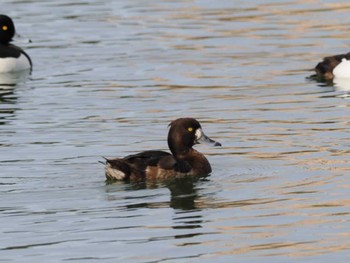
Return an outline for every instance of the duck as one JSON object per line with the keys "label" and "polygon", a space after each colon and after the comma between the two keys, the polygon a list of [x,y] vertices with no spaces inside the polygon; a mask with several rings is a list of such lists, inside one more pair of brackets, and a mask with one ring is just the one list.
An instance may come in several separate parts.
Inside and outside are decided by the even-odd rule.
{"label": "duck", "polygon": [[327,81],[332,80],[336,78],[350,78],[350,51],[349,53],[330,56],[323,58],[323,61],[319,62],[316,66],[315,68],[316,76],[322,79]]}
{"label": "duck", "polygon": [[167,179],[190,177],[199,177],[209,175],[212,171],[211,165],[205,156],[193,148],[194,144],[207,143],[216,146],[221,146],[221,143],[217,142],[206,136],[202,129],[201,125],[195,118],[179,118],[173,121],[168,125],[169,129],[167,141],[170,152],[158,150],[149,150],[126,156],[122,158],[113,158],[111,159],[105,158],[105,175],[107,180],[120,181],[137,180],[144,179],[148,180]]}
{"label": "duck", "polygon": [[32,69],[32,62],[28,54],[21,48],[10,43],[15,35],[15,27],[13,22],[11,18],[6,15],[0,14],[0,73],[19,72],[19,71],[30,70]]}

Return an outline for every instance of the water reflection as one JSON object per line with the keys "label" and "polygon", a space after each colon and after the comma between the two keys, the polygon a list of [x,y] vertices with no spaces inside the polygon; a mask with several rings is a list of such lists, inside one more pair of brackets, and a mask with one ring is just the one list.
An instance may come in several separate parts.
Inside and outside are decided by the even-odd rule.
{"label": "water reflection", "polygon": [[327,92],[338,92],[328,96],[322,96],[323,98],[327,98],[338,97],[346,99],[349,98],[350,94],[350,79],[344,78],[336,78],[333,80],[324,80],[319,78],[315,75],[311,75],[308,79],[315,82]]}
{"label": "water reflection", "polygon": [[12,105],[16,103],[17,97],[14,96],[14,91],[15,85],[1,84],[0,85],[0,125],[4,125],[6,123],[6,119],[10,116],[13,116],[15,109]]}
{"label": "water reflection", "polygon": [[340,79],[334,79],[334,86],[335,86],[337,90],[342,91],[348,93],[350,92],[350,79],[347,79],[344,78]]}
{"label": "water reflection", "polygon": [[176,209],[187,210],[191,210],[196,209],[195,201],[198,197],[197,191],[195,187],[195,179],[189,178],[181,178],[168,182],[166,185],[170,191],[171,195],[170,202],[170,207]]}
{"label": "water reflection", "polygon": [[[150,189],[156,189],[167,188],[170,192],[170,200],[165,202],[157,203],[156,206],[166,206],[170,207],[174,209],[185,210],[193,210],[197,209],[196,204],[196,200],[198,196],[196,188],[196,183],[201,180],[204,180],[204,178],[175,178],[177,179],[162,181],[142,181],[127,183],[129,182],[106,182],[106,192],[110,194],[121,191],[130,191]],[[129,208],[153,207],[156,205],[152,202],[150,203],[146,202],[129,204],[124,207]],[[146,200],[148,195],[146,196],[139,196],[138,200],[139,199]],[[108,199],[111,200],[115,200],[114,196],[109,194]]]}
{"label": "water reflection", "polygon": [[30,71],[21,71],[19,72],[1,73],[0,74],[0,87],[1,89],[5,89],[8,87],[12,87],[21,82],[23,82],[27,79],[30,74]]}
{"label": "water reflection", "polygon": [[[191,246],[202,243],[195,240],[197,237],[209,235],[214,233],[214,231],[203,231],[205,220],[203,216],[202,210],[197,207],[195,203],[199,202],[200,195],[197,189],[199,183],[203,182],[204,178],[177,178],[172,180],[152,182],[146,181],[130,183],[118,182],[106,184],[107,199],[115,205],[117,203],[117,208],[120,212],[125,213],[130,220],[129,225],[130,232],[141,232],[153,230],[153,234],[146,238],[137,237],[130,242],[132,243],[147,243],[162,240],[179,240],[177,246]],[[162,224],[162,219],[154,216],[162,210],[171,212],[168,214],[172,221]],[[119,213],[118,220],[124,217]],[[168,191],[163,191],[167,189],[170,191],[170,196]],[[152,220],[147,219],[152,217]]]}
{"label": "water reflection", "polygon": [[21,71],[23,72],[5,73],[1,73],[0,76],[0,125],[6,124],[6,120],[9,116],[13,116],[15,112],[15,107],[13,107],[17,100],[17,96],[15,96],[15,88],[20,84],[26,81],[30,74],[30,71]]}

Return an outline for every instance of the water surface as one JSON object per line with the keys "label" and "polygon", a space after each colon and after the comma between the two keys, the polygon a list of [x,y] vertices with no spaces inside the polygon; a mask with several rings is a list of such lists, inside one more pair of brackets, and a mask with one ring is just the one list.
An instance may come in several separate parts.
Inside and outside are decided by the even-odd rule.
{"label": "water surface", "polygon": [[[350,255],[349,136],[349,110],[348,89],[345,84],[328,85],[310,80],[311,70],[323,56],[348,51],[350,27],[350,4],[333,1],[199,1],[173,0],[157,2],[145,1],[14,1],[4,0],[1,9],[13,18],[21,38],[15,39],[32,57],[34,68],[32,75],[16,78],[15,85],[3,80],[0,90],[0,225],[0,260],[6,262],[233,262],[283,262],[299,260],[305,262],[346,262]],[[212,148],[201,145],[195,147],[208,156],[214,170],[211,176],[197,180],[180,180],[169,183],[122,183],[106,184],[102,165],[98,163],[102,156],[122,156],[142,150],[157,149],[166,150],[167,124],[182,115],[199,119],[207,135],[222,143],[222,148]]]}

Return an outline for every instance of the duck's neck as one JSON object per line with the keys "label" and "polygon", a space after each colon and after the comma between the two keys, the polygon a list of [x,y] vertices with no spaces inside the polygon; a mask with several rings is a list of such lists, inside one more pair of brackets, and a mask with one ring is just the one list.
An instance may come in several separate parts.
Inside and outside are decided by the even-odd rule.
{"label": "duck's neck", "polygon": [[209,162],[205,156],[201,153],[192,148],[190,148],[183,152],[178,154],[174,155],[176,159],[180,160],[185,161],[192,167],[192,171],[194,171],[198,175],[203,175],[211,173],[212,170]]}
{"label": "duck's neck", "polygon": [[192,145],[187,145],[181,142],[179,143],[174,143],[174,141],[168,138],[168,146],[171,152],[176,158],[180,158],[183,156],[184,156],[188,155],[191,150],[193,150],[191,146]]}
{"label": "duck's neck", "polygon": [[175,157],[175,158],[183,160],[189,159],[192,153],[195,152],[196,152],[193,148],[187,149],[189,148],[183,148],[181,149],[176,149],[176,151],[172,151],[172,152]]}

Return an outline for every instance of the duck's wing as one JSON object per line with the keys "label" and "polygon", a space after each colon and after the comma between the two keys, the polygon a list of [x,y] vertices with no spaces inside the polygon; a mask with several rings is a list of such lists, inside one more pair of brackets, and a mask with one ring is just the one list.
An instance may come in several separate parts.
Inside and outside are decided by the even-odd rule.
{"label": "duck's wing", "polygon": [[161,151],[152,150],[150,151],[146,151],[136,154],[130,155],[123,158],[129,163],[131,163],[139,169],[142,170],[146,169],[147,166],[155,166],[161,169],[168,170],[173,170],[182,173],[187,173],[191,171],[191,167],[188,162],[176,159],[173,155],[167,152]]}
{"label": "duck's wing", "polygon": [[151,150],[149,151],[145,151],[135,154],[129,155],[123,158],[126,161],[130,163],[133,163],[142,162],[148,165],[151,165],[157,163],[158,160],[166,156],[171,156],[171,154],[167,152],[155,150]]}
{"label": "duck's wing", "polygon": [[153,173],[158,174],[159,171],[169,171],[165,174],[169,173],[169,175],[179,174],[186,174],[190,172],[192,168],[187,161],[181,160],[176,159],[173,155],[167,152],[161,151],[145,151],[139,153],[127,156],[123,158],[118,158],[106,159],[105,173],[107,179],[118,180],[127,180],[131,178],[143,178],[147,177],[151,175],[151,178]]}

